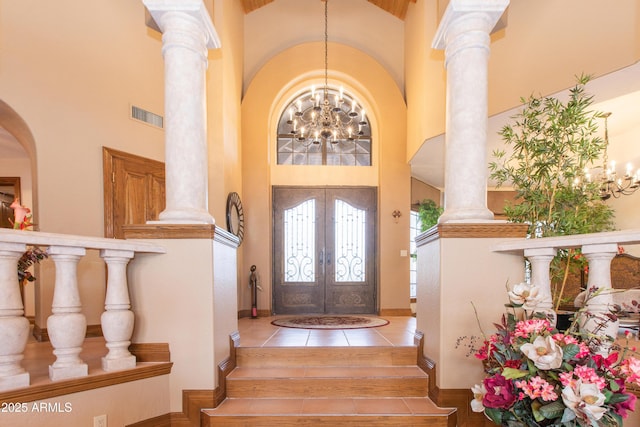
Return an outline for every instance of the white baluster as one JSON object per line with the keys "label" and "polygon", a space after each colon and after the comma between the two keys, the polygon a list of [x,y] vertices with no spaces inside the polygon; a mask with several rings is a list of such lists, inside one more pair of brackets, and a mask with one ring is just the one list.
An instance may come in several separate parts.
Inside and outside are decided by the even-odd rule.
{"label": "white baluster", "polygon": [[524,256],[528,259],[531,264],[531,285],[538,287],[538,301],[533,311],[543,313],[551,316],[553,323],[555,324],[556,315],[553,309],[553,304],[551,292],[550,275],[550,265],[557,252],[556,248],[537,248],[533,249],[525,249]]}
{"label": "white baluster", "polygon": [[26,250],[26,245],[18,243],[2,243],[0,245],[0,340],[1,344],[0,349],[0,390],[6,390],[28,386],[30,381],[30,375],[22,368],[21,363],[29,332],[29,323],[24,314],[24,309],[21,297],[17,272],[17,264],[20,257]]}
{"label": "white baluster", "polygon": [[[588,298],[587,303],[587,312],[597,317],[587,319],[583,326],[587,330],[597,333],[599,335],[606,335],[616,338],[618,331],[619,322],[609,320],[604,316],[610,312],[610,307],[613,302],[613,298],[612,291],[608,291],[611,287],[611,274],[610,267],[611,261],[618,252],[618,245],[615,243],[584,245],[581,250],[589,263],[589,272],[587,286],[590,295],[593,293],[592,289],[603,289],[598,295]],[[604,327],[598,325],[604,322],[607,322]]]}
{"label": "white baluster", "polygon": [[134,315],[130,308],[130,301],[127,284],[126,271],[127,264],[134,255],[134,251],[116,250],[101,250],[101,256],[108,265],[108,278],[105,302],[105,311],[101,317],[102,330],[109,352],[102,360],[102,366],[104,371],[111,371],[134,368],[136,364],[136,358],[128,350],[134,326]]}
{"label": "white baluster", "polygon": [[55,262],[56,269],[54,293],[52,307],[52,314],[47,321],[48,334],[57,359],[49,368],[49,375],[51,380],[58,380],[86,376],[88,372],[87,364],[83,362],[79,356],[86,334],[86,319],[83,313],[77,282],[77,263],[86,252],[85,248],[77,247],[50,246],[49,251],[50,258]]}

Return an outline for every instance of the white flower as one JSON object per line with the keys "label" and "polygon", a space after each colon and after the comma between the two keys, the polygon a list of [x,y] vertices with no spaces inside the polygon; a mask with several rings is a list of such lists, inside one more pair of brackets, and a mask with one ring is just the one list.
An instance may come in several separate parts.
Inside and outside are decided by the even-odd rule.
{"label": "white flower", "polygon": [[484,384],[478,384],[480,385],[475,385],[471,388],[474,398],[470,403],[471,407],[474,412],[483,412],[485,408],[483,404],[483,399],[487,392],[486,388],[485,388]]}
{"label": "white flower", "polygon": [[513,287],[508,293],[510,300],[512,304],[520,306],[524,305],[528,307],[535,307],[537,302],[538,290],[537,286],[532,286],[528,284],[523,282],[515,285]]}
{"label": "white flower", "polygon": [[538,335],[533,343],[527,343],[521,346],[520,349],[530,360],[532,360],[537,368],[545,370],[556,369],[560,367],[562,363],[563,353],[561,348],[556,343],[551,336],[543,337]]}
{"label": "white flower", "polygon": [[587,420],[593,419],[598,420],[606,413],[606,409],[602,406],[605,401],[605,396],[600,391],[597,385],[588,383],[584,384],[578,379],[575,389],[570,386],[564,387],[562,393],[562,397],[564,404],[574,412],[580,419]]}

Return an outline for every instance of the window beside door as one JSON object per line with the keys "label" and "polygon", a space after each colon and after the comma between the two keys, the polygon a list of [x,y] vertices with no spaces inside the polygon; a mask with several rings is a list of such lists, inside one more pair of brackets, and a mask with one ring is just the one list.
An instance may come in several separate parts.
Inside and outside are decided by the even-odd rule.
{"label": "window beside door", "polygon": [[410,227],[410,298],[416,298],[416,294],[417,272],[417,249],[415,240],[416,236],[421,233],[421,223],[420,218],[418,212],[411,210]]}

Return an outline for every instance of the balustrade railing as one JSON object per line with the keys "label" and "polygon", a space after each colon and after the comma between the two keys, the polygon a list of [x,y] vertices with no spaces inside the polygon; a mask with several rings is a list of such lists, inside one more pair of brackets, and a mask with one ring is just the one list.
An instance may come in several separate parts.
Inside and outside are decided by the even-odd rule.
{"label": "balustrade railing", "polygon": [[51,314],[47,320],[47,330],[56,360],[49,367],[49,376],[52,381],[85,376],[89,373],[87,366],[80,357],[86,333],[86,320],[80,298],[77,271],[77,264],[88,250],[97,250],[107,266],[108,277],[104,311],[101,317],[101,325],[108,352],[102,360],[103,371],[114,371],[136,367],[136,359],[128,350],[134,326],[134,317],[130,304],[126,272],[127,265],[136,253],[165,253],[164,248],[148,242],[4,229],[0,230],[0,391],[25,387],[30,384],[30,375],[21,365],[30,329],[29,322],[25,316],[18,278],[18,261],[29,245],[46,249],[55,266],[55,281]]}
{"label": "balustrade railing", "polygon": [[[551,262],[560,249],[580,248],[582,253],[589,263],[589,272],[587,282],[587,289],[603,289],[587,300],[587,311],[594,315],[592,319],[587,321],[583,326],[590,330],[595,328],[599,318],[610,310],[610,306],[613,302],[613,293],[604,289],[612,289],[610,263],[617,253],[619,245],[631,245],[640,243],[640,230],[634,229],[600,233],[528,239],[506,241],[495,246],[493,251],[520,254],[529,260],[531,264],[531,284],[537,286],[539,290],[538,301],[534,311],[553,313],[553,308],[551,292],[550,269]],[[610,321],[604,330],[599,331],[615,338],[618,331],[618,321]]]}

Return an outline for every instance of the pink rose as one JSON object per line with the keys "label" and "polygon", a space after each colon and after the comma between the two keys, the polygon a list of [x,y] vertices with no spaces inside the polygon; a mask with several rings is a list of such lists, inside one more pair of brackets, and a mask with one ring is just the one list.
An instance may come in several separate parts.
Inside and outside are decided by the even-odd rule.
{"label": "pink rose", "polygon": [[483,379],[483,384],[487,391],[483,399],[482,404],[486,407],[491,408],[506,409],[512,406],[515,402],[517,398],[514,392],[513,383],[505,378],[501,375],[495,375],[495,376]]}

